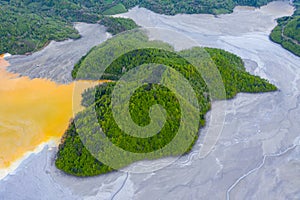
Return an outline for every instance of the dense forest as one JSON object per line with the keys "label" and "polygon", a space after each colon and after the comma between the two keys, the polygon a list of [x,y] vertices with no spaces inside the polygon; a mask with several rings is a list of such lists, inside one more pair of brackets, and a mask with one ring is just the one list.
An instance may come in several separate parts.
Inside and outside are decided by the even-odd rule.
{"label": "dense forest", "polygon": [[[0,14],[1,18],[0,27],[0,53],[23,54],[30,52],[36,51],[47,44],[52,40],[61,41],[69,38],[76,39],[80,37],[78,33],[73,27],[72,22],[81,22],[96,23],[102,20],[102,24],[107,25],[110,32],[115,34],[121,31],[133,28],[132,22],[126,19],[118,20],[113,20],[104,16],[126,12],[128,9],[138,5],[146,8],[158,13],[172,15],[179,13],[208,13],[213,14],[230,13],[236,5],[262,6],[272,0],[190,0],[186,1],[178,0],[167,0],[163,1],[159,0],[102,0],[97,1],[89,0],[0,0]],[[121,29],[119,26],[121,23]]]}
{"label": "dense forest", "polygon": [[236,5],[240,5],[249,6],[253,6],[258,7],[266,4],[273,0],[189,0],[185,1],[177,0],[167,0],[163,1],[159,0],[131,0],[127,1],[123,1],[124,5],[128,8],[138,5],[144,7],[157,13],[171,15],[180,14],[178,13],[194,14],[205,13],[212,14],[216,14],[214,15],[220,14],[231,13]]}
{"label": "dense forest", "polygon": [[90,1],[66,0],[62,1],[56,0],[10,0],[8,1],[0,0],[0,15],[1,19],[0,26],[0,54],[8,52],[12,54],[23,54],[30,52],[37,51],[51,41],[51,40],[60,41],[67,39],[76,39],[80,37],[77,31],[73,26],[73,22],[101,23],[105,25],[112,34],[116,34],[122,31],[129,30],[138,26],[131,20],[127,19],[117,19],[113,20],[103,15],[103,13],[113,14],[128,11],[120,9],[120,5],[111,1]]}
{"label": "dense forest", "polygon": [[300,0],[294,0],[294,2],[293,3],[295,7],[295,11],[292,17],[284,17],[280,18],[277,20],[278,24],[274,29],[272,32],[270,36],[271,40],[282,45],[282,46],[296,55],[300,56]]}
{"label": "dense forest", "polygon": [[[246,72],[242,60],[235,55],[218,49],[196,47],[191,49],[175,53],[171,46],[157,41],[149,41],[147,37],[143,32],[136,31],[132,34],[119,35],[94,48],[74,67],[73,76],[77,79],[109,79],[113,81],[87,90],[83,93],[82,105],[85,106],[85,110],[77,114],[70,124],[69,128],[65,133],[57,153],[56,166],[67,173],[77,176],[92,176],[102,174],[126,166],[135,161],[147,159],[156,159],[165,156],[175,156],[189,152],[198,137],[198,130],[205,125],[205,114],[211,109],[211,100],[230,99],[240,92],[247,92],[251,93],[275,91],[276,87],[265,80]],[[130,95],[130,101],[123,103],[118,101],[116,107],[120,108],[125,107],[129,108],[130,117],[135,124],[141,127],[149,125],[152,121],[158,120],[158,124],[162,122],[160,118],[151,114],[151,107],[159,104],[164,108],[165,122],[154,136],[143,138],[132,136],[119,127],[114,117],[112,109],[112,94],[118,81],[127,88],[135,87],[136,81],[119,80],[124,75],[137,66],[144,66],[141,74],[145,83],[132,93],[123,93],[121,99]],[[189,83],[196,95],[196,103],[190,100],[190,96],[184,98],[159,82],[174,81],[178,87],[181,87],[180,77],[172,74],[166,68],[156,67],[153,73],[147,74],[153,66],[148,63],[168,66],[183,76]],[[213,72],[213,64],[218,70],[224,90],[223,96],[221,90],[211,91],[209,90],[221,87],[216,80],[217,76]],[[124,150],[116,152],[113,148],[104,144],[105,138],[115,145]],[[104,164],[103,160],[107,161],[112,157],[118,161],[114,166]],[[176,134],[180,128],[184,134],[179,140]],[[183,113],[189,113],[183,124],[182,117]],[[96,122],[91,114],[94,109],[96,113]],[[102,132],[98,133],[97,124],[101,126]],[[197,66],[190,63],[194,59]],[[191,117],[196,110],[196,118]],[[171,145],[166,149],[162,148],[168,144]],[[196,128],[192,123],[196,119]],[[122,118],[126,123],[127,118]],[[182,110],[182,104],[186,109]],[[120,53],[125,50],[125,54]],[[200,109],[195,109],[198,105]],[[132,157],[130,153],[135,153]],[[189,61],[185,59],[189,57]]]}
{"label": "dense forest", "polygon": [[131,19],[123,18],[107,17],[103,17],[101,21],[100,20],[100,24],[105,26],[106,28],[107,26],[107,32],[112,33],[110,34],[115,35],[117,34],[125,31],[134,29],[138,27],[135,22]]}

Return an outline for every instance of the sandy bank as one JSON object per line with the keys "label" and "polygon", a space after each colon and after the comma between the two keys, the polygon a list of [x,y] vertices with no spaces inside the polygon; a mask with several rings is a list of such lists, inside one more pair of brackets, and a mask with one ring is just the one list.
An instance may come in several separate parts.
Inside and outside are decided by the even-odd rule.
{"label": "sandy bank", "polygon": [[22,56],[18,55],[9,57],[8,60],[10,62],[11,66],[8,67],[8,71],[12,72],[17,73],[23,76],[27,76],[33,79],[36,78],[44,78],[52,80],[58,83],[69,83],[72,81],[71,72],[75,63],[93,47],[99,44],[107,39],[110,35],[106,33],[106,28],[97,24],[76,23],[74,27],[78,30],[82,37],[77,40],[69,40],[61,42],[57,42],[53,41],[47,46],[43,49],[28,56]]}
{"label": "sandy bank", "polygon": [[6,176],[10,174],[10,175],[14,175],[16,173],[16,169],[26,160],[31,156],[36,155],[42,151],[45,147],[54,148],[56,148],[59,142],[59,139],[57,138],[55,139],[51,139],[50,141],[43,143],[39,145],[32,151],[26,152],[22,157],[15,161],[10,164],[10,166],[6,168],[2,169],[0,169],[0,180],[3,180]]}

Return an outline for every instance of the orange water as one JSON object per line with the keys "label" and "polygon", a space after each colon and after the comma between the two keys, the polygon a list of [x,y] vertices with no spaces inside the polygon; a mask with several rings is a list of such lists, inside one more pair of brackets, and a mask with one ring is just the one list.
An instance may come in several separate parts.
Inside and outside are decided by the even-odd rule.
{"label": "orange water", "polygon": [[[21,158],[26,152],[34,150],[38,145],[51,139],[56,139],[58,142],[68,125],[69,120],[73,117],[72,101],[75,99],[76,111],[80,110],[80,106],[81,94],[77,94],[73,97],[74,83],[67,85],[59,85],[46,79],[35,79],[31,80],[26,77],[19,77],[6,71],[4,68],[10,64],[0,56],[0,169],[9,167],[15,161]],[[96,84],[95,83],[83,82],[80,84],[76,84],[76,91],[83,90]]]}

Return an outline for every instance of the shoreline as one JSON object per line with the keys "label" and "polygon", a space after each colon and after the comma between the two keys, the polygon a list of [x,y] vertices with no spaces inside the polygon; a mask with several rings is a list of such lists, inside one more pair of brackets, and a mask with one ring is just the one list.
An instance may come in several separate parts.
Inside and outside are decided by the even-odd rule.
{"label": "shoreline", "polygon": [[81,38],[75,40],[69,39],[64,41],[58,42],[52,41],[44,48],[39,51],[35,52],[30,55],[13,55],[6,59],[11,63],[7,70],[9,72],[20,74],[20,76],[26,76],[31,79],[40,78],[45,78],[60,84],[67,84],[72,82],[71,72],[75,64],[93,47],[107,40],[110,36],[106,31],[105,27],[98,24],[79,23],[75,23],[75,27],[78,31],[81,36]]}
{"label": "shoreline", "polygon": [[[69,90],[73,91],[73,85],[60,85],[59,83],[44,79],[38,79],[32,80],[28,77],[21,77],[16,73],[10,73],[7,69],[10,65],[6,58],[10,57],[10,54],[2,54],[0,57],[0,82],[2,86],[0,89],[0,95],[4,95],[0,102],[7,105],[5,108],[1,106],[0,120],[0,127],[2,130],[0,134],[4,142],[8,142],[11,148],[7,149],[7,145],[1,146],[3,155],[0,160],[2,165],[0,169],[0,181],[1,181],[10,174],[14,174],[21,164],[30,157],[39,153],[45,146],[56,147],[59,145],[60,137],[60,129],[62,129],[62,122],[64,117],[67,117],[65,111],[61,112],[64,116],[58,120],[58,125],[48,129],[44,129],[43,120],[35,121],[37,119],[34,113],[39,112],[43,115],[45,107],[44,107],[43,102],[38,102],[46,98],[42,95],[46,95],[48,99],[53,100],[60,95],[59,93]],[[63,105],[68,101],[62,100],[47,105],[49,106],[58,105]],[[39,91],[42,92],[32,100],[32,96],[34,93]],[[26,112],[31,109],[32,114],[18,113],[19,110]],[[40,89],[44,90],[45,85],[49,91],[45,94]],[[51,113],[44,118],[50,120]],[[68,126],[66,123],[63,129],[67,130]],[[57,92],[57,96],[53,96],[53,92]],[[22,142],[12,142],[16,140],[22,140]],[[15,99],[20,99],[20,101],[15,100],[11,101],[13,97]],[[11,108],[16,106],[17,110]],[[38,106],[32,109],[31,106]],[[70,111],[70,118],[73,115]],[[41,87],[35,86],[33,85],[41,85]],[[20,92],[20,97],[18,97],[18,92]],[[49,101],[45,101],[46,105]],[[10,95],[14,95],[11,98]],[[30,132],[36,132],[31,134]],[[53,133],[48,133],[53,131]]]}
{"label": "shoreline", "polygon": [[[7,68],[10,64],[4,57],[4,55],[0,55],[0,69],[3,70],[0,76],[4,85],[10,85],[10,88],[0,88],[0,94],[7,96],[6,89],[14,93],[20,89],[18,85],[21,83],[28,92],[32,95],[32,91],[27,87],[33,84],[45,84],[52,87],[47,89],[51,92],[55,91],[59,93],[64,88],[72,94],[67,96],[71,98],[70,99],[68,104],[71,109],[68,113],[67,121],[63,124],[64,128],[60,131],[58,130],[54,133],[49,135],[49,130],[45,128],[44,132],[28,135],[29,140],[25,139],[25,143],[29,142],[31,139],[35,140],[30,142],[30,146],[27,144],[22,148],[17,147],[17,154],[15,154],[10,151],[7,152],[3,150],[3,155],[2,162],[7,164],[0,168],[0,181],[9,175],[14,174],[21,164],[31,156],[37,154],[46,146],[55,147],[57,148],[64,133],[67,129],[69,125],[69,121],[74,115],[82,109],[81,103],[81,93],[86,89],[107,81],[99,81],[95,82],[89,81],[74,81],[68,85],[64,85],[47,79],[38,78],[33,80],[28,77],[19,77],[18,74],[8,72]],[[33,124],[23,125],[13,121],[15,118],[11,119],[9,115],[7,120],[1,121],[0,126],[5,129],[0,134],[4,134],[4,136],[8,134],[14,134],[9,127],[13,127],[20,132],[23,127],[23,133],[19,133],[21,138],[26,137],[24,133],[33,127],[33,131],[41,131],[34,128],[38,125],[36,120],[31,122]],[[27,95],[20,97],[21,101],[28,102]],[[28,120],[35,120],[31,115],[25,117],[24,122]],[[33,108],[33,111],[40,109],[41,104],[33,104],[33,106],[37,106],[37,108]],[[2,115],[6,115],[4,110],[0,115],[0,120]],[[13,101],[10,106],[19,106],[19,104],[15,105]],[[18,112],[16,116],[22,115],[23,114]],[[49,106],[53,106],[52,103],[48,105],[46,101],[45,103]],[[42,98],[39,94],[36,98]],[[13,149],[15,143],[11,143]],[[48,115],[44,117],[48,120]],[[28,126],[34,126],[29,129]],[[8,159],[10,155],[12,159]],[[44,121],[39,122],[44,124]],[[8,137],[3,139],[11,138],[7,136]],[[27,103],[23,104],[27,106]],[[10,137],[14,139],[14,136]],[[50,97],[52,100],[52,95]]]}
{"label": "shoreline", "polygon": [[34,150],[26,152],[25,154],[15,161],[13,161],[9,167],[2,169],[0,167],[0,182],[5,180],[8,176],[13,175],[17,172],[18,169],[22,164],[25,161],[33,155],[36,155],[40,153],[44,148],[48,146],[50,150],[52,148],[57,148],[57,146],[59,142],[59,138],[51,138],[51,139],[38,145]]}

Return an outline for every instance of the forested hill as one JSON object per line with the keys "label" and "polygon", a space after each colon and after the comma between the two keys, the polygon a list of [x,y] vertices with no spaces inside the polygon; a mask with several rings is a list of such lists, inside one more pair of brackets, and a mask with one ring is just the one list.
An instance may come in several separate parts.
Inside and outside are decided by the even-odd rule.
{"label": "forested hill", "polygon": [[8,1],[0,0],[0,15],[1,19],[0,24],[0,53],[23,54],[30,52],[36,51],[43,47],[51,40],[61,41],[69,38],[76,39],[80,37],[79,33],[74,28],[72,22],[80,22],[95,23],[105,21],[104,25],[108,27],[109,31],[115,34],[119,32],[138,27],[131,19],[122,20],[124,19],[110,20],[109,18],[102,15],[105,11],[123,12],[127,11],[125,7],[110,1],[99,1],[77,0],[6,0]]}
{"label": "forested hill", "polygon": [[[250,74],[245,70],[242,59],[235,55],[220,49],[203,48],[197,47],[175,53],[169,45],[160,41],[149,41],[146,34],[136,31],[129,34],[122,34],[114,37],[94,48],[76,65],[72,74],[75,79],[103,79],[112,80],[112,82],[89,89],[83,93],[82,104],[85,108],[82,112],[78,113],[70,125],[63,138],[57,154],[56,166],[67,173],[78,176],[92,176],[106,173],[115,169],[119,169],[139,160],[156,159],[166,156],[176,156],[189,152],[198,138],[198,130],[205,125],[205,115],[211,107],[211,99],[216,100],[233,98],[238,92],[258,93],[278,90],[266,80]],[[159,129],[154,128],[156,134],[150,137],[135,137],[122,129],[117,122],[112,110],[112,108],[129,108],[130,117],[123,115],[123,112],[117,112],[125,123],[130,118],[140,127],[148,126],[151,122],[156,121],[163,126]],[[187,81],[195,93],[196,102],[189,102],[193,95],[183,95],[172,87],[166,87],[158,80],[160,76],[163,83],[171,81],[185,92],[183,78]],[[166,111],[165,123],[150,112],[151,106],[160,104]],[[116,105],[112,106],[113,92],[117,83],[125,87],[125,93],[119,93]],[[119,79],[131,72],[144,82],[141,87],[136,87],[137,80]],[[168,72],[162,65],[168,66],[183,76],[177,76]],[[184,137],[175,137],[179,130],[180,126]],[[143,70],[130,71],[141,65]],[[120,99],[130,96],[130,100],[125,102]],[[154,63],[159,64],[159,67],[152,71]],[[114,150],[114,145],[120,148],[126,151]],[[194,109],[197,100],[200,110]],[[107,138],[113,145],[107,146]],[[131,93],[131,87],[138,88]],[[100,126],[104,133],[99,133]],[[133,132],[139,132],[137,127]],[[191,59],[196,65],[190,63]],[[189,62],[184,58],[189,57]],[[215,68],[218,73],[213,73]],[[186,116],[190,120],[184,120]],[[205,83],[210,83],[210,87]]]}
{"label": "forested hill", "polygon": [[266,4],[273,0],[189,0],[185,1],[179,0],[167,0],[163,1],[159,0],[129,0],[123,2],[126,7],[130,8],[137,5],[144,7],[157,13],[171,15],[180,14],[178,13],[195,14],[203,13],[212,14],[220,14],[231,13],[235,6],[239,5],[244,6],[250,6],[259,7]]}
{"label": "forested hill", "polygon": [[110,15],[125,12],[130,8],[138,5],[146,8],[158,13],[172,15],[179,13],[208,13],[213,14],[230,13],[236,5],[262,6],[272,0],[190,0],[186,1],[178,0],[102,0],[95,1],[91,0],[0,0],[0,15],[1,19],[0,26],[0,53],[23,54],[35,51],[43,47],[51,40],[61,41],[69,38],[76,39],[80,37],[79,33],[72,27],[72,22],[81,22],[96,23],[100,21],[104,25],[108,26],[108,30],[113,34],[136,27],[133,21],[129,19],[123,20],[113,20],[103,17],[103,15]]}
{"label": "forested hill", "polygon": [[271,40],[282,45],[282,46],[296,55],[300,56],[300,0],[294,0],[293,4],[294,4],[295,8],[295,12],[294,12],[293,16],[280,18],[277,20],[278,24],[272,32],[270,36]]}

